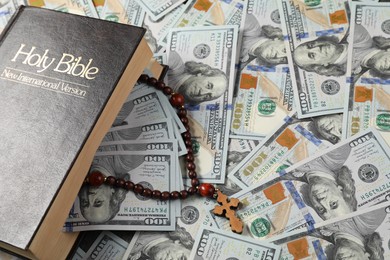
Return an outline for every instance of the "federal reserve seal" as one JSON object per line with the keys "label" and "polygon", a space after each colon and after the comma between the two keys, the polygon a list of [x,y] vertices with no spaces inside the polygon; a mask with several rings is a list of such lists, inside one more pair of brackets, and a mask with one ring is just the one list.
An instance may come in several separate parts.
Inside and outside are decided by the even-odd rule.
{"label": "federal reserve seal", "polygon": [[390,34],[390,20],[384,20],[386,21],[382,22],[381,27],[382,31],[387,34]]}
{"label": "federal reserve seal", "polygon": [[264,115],[267,116],[271,115],[275,112],[276,108],[276,104],[273,100],[269,99],[264,99],[266,100],[261,100],[258,104],[258,112],[260,115]]}
{"label": "federal reserve seal", "polygon": [[186,206],[182,208],[181,213],[181,218],[182,222],[188,225],[194,224],[198,220],[200,215],[198,209],[193,206]]}
{"label": "federal reserve seal", "polygon": [[275,9],[277,10],[272,11],[271,15],[270,16],[271,20],[275,23],[280,24],[281,22],[280,17],[279,10]]}
{"label": "federal reserve seal", "polygon": [[321,84],[321,89],[325,94],[330,95],[334,95],[338,93],[340,89],[340,85],[337,81],[330,79],[326,80]]}
{"label": "federal reserve seal", "polygon": [[[148,188],[152,190],[153,190],[153,186],[149,183],[144,181],[142,181],[138,183],[141,184],[144,188]],[[150,199],[150,198],[142,196],[143,195],[135,194],[136,198],[137,198],[142,201],[145,201]]]}
{"label": "federal reserve seal", "polygon": [[253,235],[257,237],[263,237],[269,234],[271,226],[269,221],[263,218],[257,218],[251,223],[250,230]]}
{"label": "federal reserve seal", "polygon": [[377,180],[379,176],[379,172],[377,168],[374,165],[370,164],[365,164],[361,166],[358,171],[358,175],[361,180],[367,183],[371,183]]}
{"label": "federal reserve seal", "polygon": [[203,59],[209,56],[211,48],[206,44],[202,43],[203,44],[199,44],[196,46],[195,47],[193,51],[194,56],[199,59]]}

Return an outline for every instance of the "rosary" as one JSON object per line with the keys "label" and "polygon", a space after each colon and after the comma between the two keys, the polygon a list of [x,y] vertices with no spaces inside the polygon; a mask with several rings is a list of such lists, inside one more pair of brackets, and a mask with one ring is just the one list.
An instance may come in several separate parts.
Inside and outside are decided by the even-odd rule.
{"label": "rosary", "polygon": [[182,133],[182,137],[185,143],[187,151],[186,158],[186,168],[188,171],[188,175],[191,180],[191,187],[186,190],[178,191],[166,191],[152,190],[148,188],[144,188],[141,184],[135,184],[131,181],[126,181],[123,179],[110,176],[106,177],[100,172],[94,171],[89,174],[84,181],[83,185],[99,186],[103,184],[125,189],[148,198],[165,201],[170,200],[185,199],[192,195],[197,194],[203,197],[207,197],[216,199],[219,205],[215,206],[213,213],[219,216],[223,216],[228,219],[233,232],[241,234],[243,229],[243,223],[235,214],[235,210],[239,205],[239,200],[235,198],[229,198],[219,190],[215,188],[212,184],[206,183],[200,183],[197,177],[196,166],[194,160],[189,122],[187,115],[187,111],[185,108],[185,101],[183,96],[179,93],[174,93],[171,87],[165,85],[165,83],[145,74],[143,74],[139,77],[138,82],[147,84],[154,87],[162,92],[169,97],[170,104],[177,109],[177,113],[181,121],[186,128],[186,132]]}

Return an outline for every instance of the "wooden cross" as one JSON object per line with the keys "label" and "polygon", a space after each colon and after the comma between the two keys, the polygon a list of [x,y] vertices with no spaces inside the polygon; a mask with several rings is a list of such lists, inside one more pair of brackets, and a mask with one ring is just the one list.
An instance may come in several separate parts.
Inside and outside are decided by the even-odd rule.
{"label": "wooden cross", "polygon": [[232,231],[236,233],[241,234],[243,230],[243,224],[239,218],[235,215],[235,210],[238,206],[240,201],[236,198],[232,198],[229,200],[227,196],[220,191],[218,189],[217,194],[217,202],[223,206],[216,205],[213,211],[213,213],[219,216],[223,216],[229,219],[230,224]]}

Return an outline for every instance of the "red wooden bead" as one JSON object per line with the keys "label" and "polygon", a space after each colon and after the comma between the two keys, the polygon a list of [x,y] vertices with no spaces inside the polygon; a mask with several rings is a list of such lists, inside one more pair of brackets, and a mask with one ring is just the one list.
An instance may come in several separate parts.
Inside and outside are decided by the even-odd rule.
{"label": "red wooden bead", "polygon": [[191,195],[195,194],[196,192],[196,188],[195,187],[191,187],[187,189],[188,193]]}
{"label": "red wooden bead", "polygon": [[171,88],[167,86],[163,88],[163,93],[166,95],[171,95],[173,91],[172,88]]}
{"label": "red wooden bead", "polygon": [[184,125],[186,129],[187,132],[190,132],[190,127],[187,123],[186,125]]}
{"label": "red wooden bead", "polygon": [[155,88],[159,90],[163,90],[165,86],[165,83],[161,81],[159,81],[155,84]]}
{"label": "red wooden bead", "polygon": [[177,191],[174,191],[170,193],[170,197],[172,200],[176,200],[179,199],[180,195],[181,194]]}
{"label": "red wooden bead", "polygon": [[203,183],[198,186],[198,192],[201,196],[206,197],[213,197],[213,196],[215,192],[215,187],[211,184],[207,183]]}
{"label": "red wooden bead", "polygon": [[170,197],[170,193],[166,191],[165,191],[161,193],[160,199],[164,201],[169,199]]}
{"label": "red wooden bead", "polygon": [[158,190],[153,190],[152,193],[152,198],[155,199],[160,199],[161,195],[161,192]]}
{"label": "red wooden bead", "polygon": [[191,139],[191,135],[190,132],[187,131],[183,133],[182,134],[183,139]]}
{"label": "red wooden bead", "polygon": [[180,107],[184,106],[185,100],[184,101],[184,96],[182,94],[178,93],[173,93],[175,94],[171,95],[170,102],[174,107]]}
{"label": "red wooden bead", "polygon": [[180,117],[188,115],[187,114],[187,110],[184,108],[179,108],[178,111],[178,116]]}
{"label": "red wooden bead", "polygon": [[150,77],[147,81],[148,84],[152,86],[155,86],[157,82],[158,82],[156,78],[152,77]]}
{"label": "red wooden bead", "polygon": [[185,125],[188,124],[189,121],[187,117],[180,117],[181,122]]}
{"label": "red wooden bead", "polygon": [[116,182],[116,181],[115,177],[111,176],[108,176],[105,181],[106,184],[110,186],[114,186]]}
{"label": "red wooden bead", "polygon": [[142,83],[146,83],[148,81],[149,77],[147,74],[143,74],[139,77],[138,81]]}
{"label": "red wooden bead", "polygon": [[88,176],[88,183],[92,186],[99,186],[103,184],[105,179],[105,177],[101,172],[95,171]]}
{"label": "red wooden bead", "polygon": [[134,183],[130,181],[126,181],[123,187],[125,188],[123,189],[130,190],[134,190],[135,185]]}
{"label": "red wooden bead", "polygon": [[196,171],[189,171],[188,174],[189,178],[193,179],[197,177],[197,175]]}
{"label": "red wooden bead", "polygon": [[181,192],[180,190],[180,199],[186,199],[188,196],[188,192],[186,190],[182,190]]}
{"label": "red wooden bead", "polygon": [[191,178],[191,186],[193,187],[197,187],[199,184],[199,180],[197,178],[193,178],[192,180]]}
{"label": "red wooden bead", "polygon": [[187,147],[192,147],[192,141],[190,140],[186,140],[184,141],[186,146]]}
{"label": "red wooden bead", "polygon": [[150,198],[152,196],[152,192],[149,188],[145,188],[142,193],[142,196]]}
{"label": "red wooden bead", "polygon": [[196,169],[196,165],[192,162],[188,162],[187,161],[186,166],[189,171],[192,171]]}
{"label": "red wooden bead", "polygon": [[192,147],[186,147],[187,153],[193,153],[193,151]]}
{"label": "red wooden bead", "polygon": [[117,179],[115,183],[115,186],[121,188],[123,188],[125,184],[125,180],[123,179]]}
{"label": "red wooden bead", "polygon": [[134,193],[138,194],[142,194],[142,193],[144,189],[142,185],[140,184],[136,184],[134,188]]}
{"label": "red wooden bead", "polygon": [[186,161],[189,162],[193,162],[194,161],[194,157],[193,154],[187,154],[186,157]]}

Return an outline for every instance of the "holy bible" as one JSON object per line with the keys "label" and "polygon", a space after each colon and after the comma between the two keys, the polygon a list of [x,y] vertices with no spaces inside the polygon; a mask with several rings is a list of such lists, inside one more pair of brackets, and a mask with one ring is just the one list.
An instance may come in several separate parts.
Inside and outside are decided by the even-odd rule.
{"label": "holy bible", "polygon": [[116,116],[139,76],[151,60],[152,54],[143,36],[146,31],[142,28],[39,8],[21,6],[0,36],[0,166],[0,246],[6,249],[29,258],[46,259],[64,259],[77,237],[77,233],[63,233],[62,228],[92,161],[95,152],[105,134],[111,126]]}

